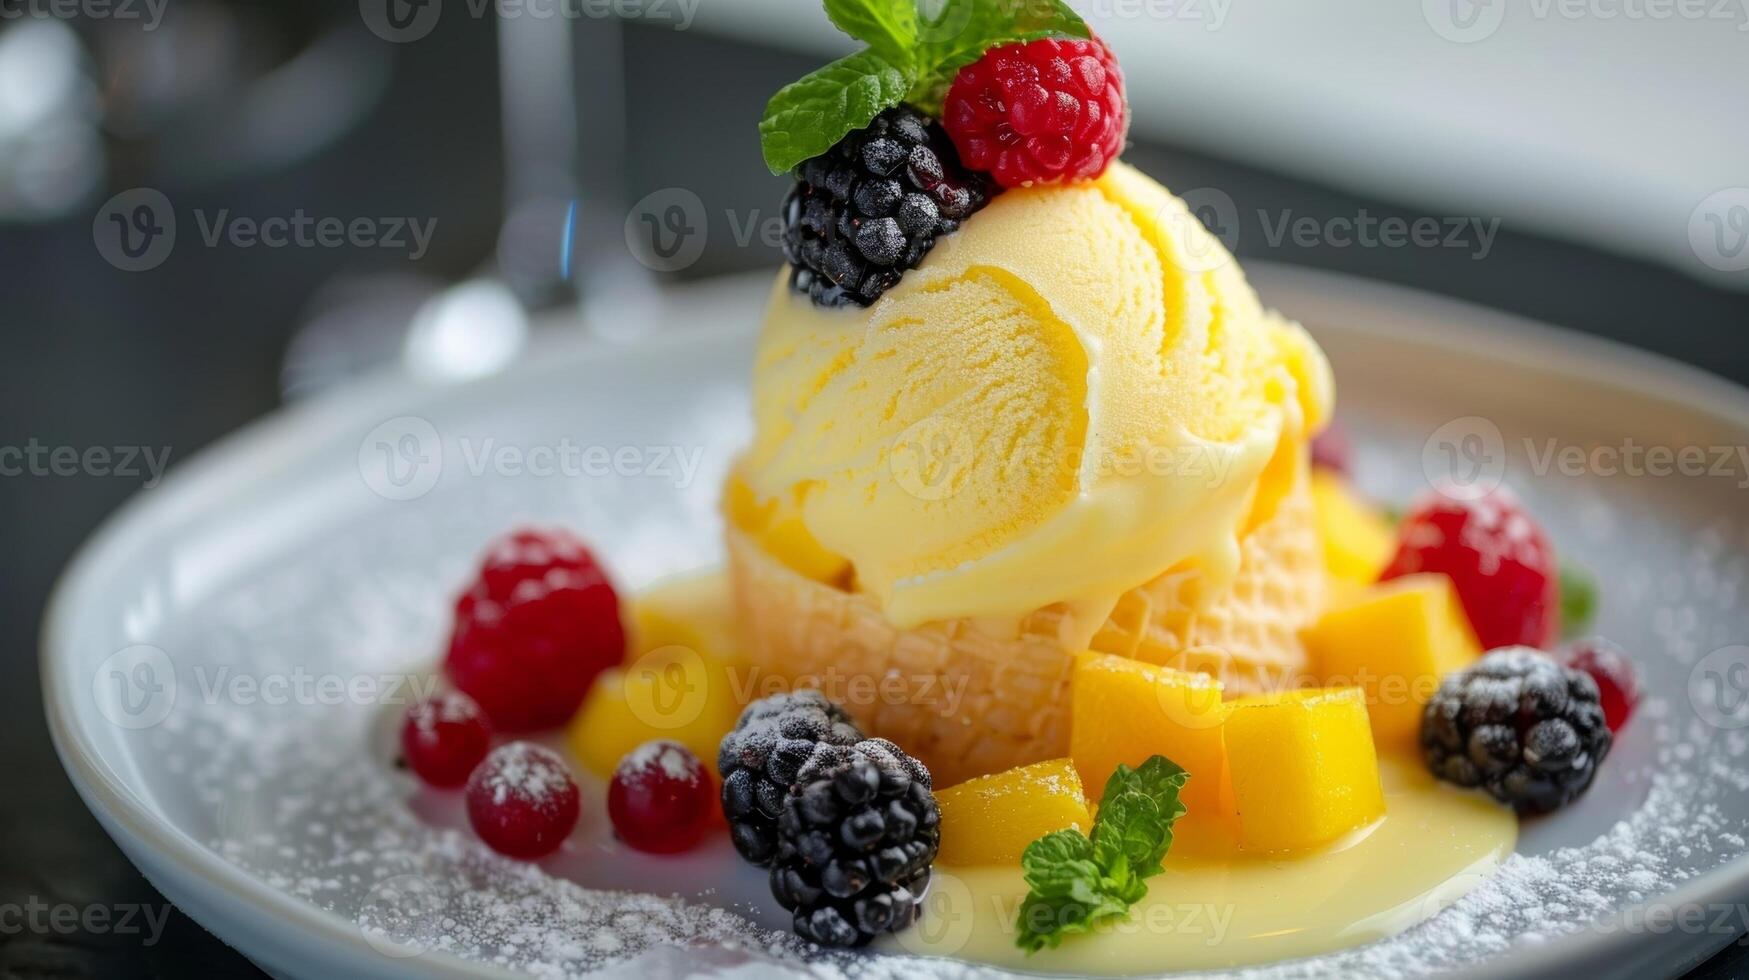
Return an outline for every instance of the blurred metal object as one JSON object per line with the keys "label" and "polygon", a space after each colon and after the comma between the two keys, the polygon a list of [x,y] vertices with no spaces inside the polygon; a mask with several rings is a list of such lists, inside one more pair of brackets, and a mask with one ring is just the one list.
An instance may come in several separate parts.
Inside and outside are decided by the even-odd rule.
{"label": "blurred metal object", "polygon": [[651,273],[626,248],[625,102],[622,25],[612,18],[567,19],[559,30],[550,19],[518,11],[497,18],[505,209],[492,264],[473,279],[425,295],[413,306],[403,284],[375,281],[342,289],[344,301],[318,310],[293,341],[282,373],[285,396],[298,397],[392,360],[423,380],[454,382],[491,374],[509,364],[527,346],[530,312],[581,305],[581,323],[596,336],[619,339],[640,335],[653,322],[661,298]]}
{"label": "blurred metal object", "polygon": [[626,162],[626,104],[623,23],[611,18],[587,18],[572,27],[575,67],[572,90],[581,94],[574,105],[576,124],[583,137],[574,165],[576,177],[575,210],[571,232],[570,268],[585,328],[599,336],[620,339],[642,333],[655,321],[651,313],[661,299],[652,271],[636,261],[626,245],[624,228],[628,213]]}
{"label": "blurred metal object", "polygon": [[0,28],[0,218],[47,220],[66,214],[94,192],[103,174],[104,151],[97,127],[96,87],[87,73],[85,54],[74,31],[62,20],[37,17]]}

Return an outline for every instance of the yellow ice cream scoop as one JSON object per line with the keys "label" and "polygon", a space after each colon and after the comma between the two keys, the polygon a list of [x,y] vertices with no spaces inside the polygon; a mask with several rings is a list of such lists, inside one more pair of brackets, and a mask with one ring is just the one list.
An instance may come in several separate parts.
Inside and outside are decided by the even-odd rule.
{"label": "yellow ice cream scoop", "polygon": [[1224,247],[1163,186],[1119,162],[1097,181],[1006,192],[939,242],[923,263],[868,309],[823,310],[777,283],[757,355],[754,383],[756,437],[739,471],[753,497],[790,509],[821,549],[849,561],[856,581],[899,629],[948,618],[1015,617],[1063,601],[1097,625],[1124,592],[1186,563],[1201,569],[1211,595],[1234,575],[1242,536],[1267,518],[1294,478],[1305,439],[1328,418],[1334,390],[1325,357],[1300,327],[1265,310]]}

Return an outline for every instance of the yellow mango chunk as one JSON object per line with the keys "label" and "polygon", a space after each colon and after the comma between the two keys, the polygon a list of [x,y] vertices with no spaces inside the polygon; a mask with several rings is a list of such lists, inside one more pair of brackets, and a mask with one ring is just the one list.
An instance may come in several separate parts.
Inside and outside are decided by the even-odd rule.
{"label": "yellow mango chunk", "polygon": [[1225,726],[1225,738],[1238,814],[1242,848],[1268,852],[1303,850],[1325,844],[1382,816],[1385,808],[1377,758],[1362,692],[1357,687],[1295,690],[1242,698],[1233,701]]}
{"label": "yellow mango chunk", "polygon": [[812,580],[829,583],[842,583],[850,569],[849,561],[823,547],[807,529],[801,519],[799,506],[790,501],[780,500],[760,501],[744,481],[735,476],[728,481],[724,504],[724,509],[731,523],[753,537],[765,551],[793,570]]}
{"label": "yellow mango chunk", "polygon": [[941,815],[941,845],[938,861],[953,866],[1017,865],[1026,846],[1046,833],[1073,827],[1087,833],[1092,825],[1081,779],[1070,759],[1055,759],[984,776],[935,792]]}
{"label": "yellow mango chunk", "polygon": [[629,648],[635,654],[666,646],[686,646],[725,660],[739,660],[735,613],[731,594],[724,572],[715,571],[667,580],[634,597],[628,605],[631,628]]}
{"label": "yellow mango chunk", "polygon": [[1078,655],[1072,677],[1070,753],[1088,791],[1097,798],[1119,763],[1135,767],[1159,753],[1191,774],[1181,797],[1191,815],[1230,815],[1234,812],[1222,733],[1226,713],[1221,682],[1207,674],[1177,670],[1112,655],[1088,652]]}
{"label": "yellow mango chunk", "polygon": [[1395,553],[1396,537],[1391,524],[1374,506],[1358,497],[1347,481],[1336,474],[1320,468],[1312,471],[1310,484],[1315,510],[1316,524],[1322,543],[1326,570],[1336,583],[1373,584]]}
{"label": "yellow mango chunk", "polygon": [[1326,685],[1355,685],[1363,688],[1376,739],[1381,745],[1401,746],[1413,743],[1419,730],[1423,707],[1445,674],[1469,666],[1482,652],[1449,578],[1440,574],[1414,574],[1371,586],[1328,612],[1302,635],[1315,671]]}
{"label": "yellow mango chunk", "polygon": [[692,751],[714,771],[718,742],[733,726],[743,706],[737,701],[733,672],[744,667],[735,640],[732,610],[725,581],[719,574],[673,581],[637,597],[629,604],[633,653],[624,665],[604,671],[594,682],[568,733],[569,746],[587,771],[608,779],[624,755],[648,740],[675,740]]}

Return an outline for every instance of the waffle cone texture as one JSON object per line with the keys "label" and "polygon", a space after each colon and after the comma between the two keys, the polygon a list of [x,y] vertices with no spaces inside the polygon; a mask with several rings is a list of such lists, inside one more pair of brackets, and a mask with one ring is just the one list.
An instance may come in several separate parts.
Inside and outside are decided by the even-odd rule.
{"label": "waffle cone texture", "polygon": [[[904,630],[893,627],[870,596],[809,579],[780,562],[731,522],[727,542],[732,594],[752,665],[797,686],[817,686],[841,702],[868,734],[890,739],[929,765],[938,786],[1067,754],[1070,717],[1069,684],[1076,653],[1061,640],[1069,611],[1063,604],[1047,606],[1015,621],[953,619]],[[1325,594],[1324,569],[1304,467],[1272,514],[1243,537],[1236,578],[1224,594],[1207,596],[1207,582],[1195,566],[1175,568],[1123,594],[1088,645],[1094,650],[1221,677],[1229,697],[1296,681],[1307,662],[1298,634],[1322,612]]]}

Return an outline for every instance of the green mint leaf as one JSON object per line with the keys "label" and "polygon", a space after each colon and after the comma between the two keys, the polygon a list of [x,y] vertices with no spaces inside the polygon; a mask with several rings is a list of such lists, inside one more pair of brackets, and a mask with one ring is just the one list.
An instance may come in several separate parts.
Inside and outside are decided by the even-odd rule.
{"label": "green mint leaf", "polygon": [[1086,38],[1091,34],[1083,19],[1062,0],[944,0],[935,16],[922,18],[917,25],[916,76],[908,101],[933,114],[940,113],[942,100],[958,69],[980,58],[990,48],[1007,43],[1028,41],[1047,36]]}
{"label": "green mint leaf", "polygon": [[1095,847],[1095,860],[1103,867],[1111,867],[1112,855],[1121,854],[1140,879],[1160,873],[1161,863],[1173,840],[1172,826],[1186,811],[1179,794],[1190,777],[1184,769],[1156,754],[1134,770],[1121,763],[1106,784],[1091,836]]}
{"label": "green mint leaf", "polygon": [[1132,869],[1143,878],[1159,871],[1161,860],[1170,842],[1169,826],[1155,800],[1139,792],[1127,791],[1101,804],[1092,837],[1096,864],[1103,869],[1121,868],[1127,873]]}
{"label": "green mint leaf", "polygon": [[[1186,811],[1177,798],[1191,776],[1181,767],[1160,755],[1154,755],[1138,767],[1133,768],[1120,763],[1103,789],[1100,806],[1102,812],[1108,803],[1127,792],[1136,792],[1153,799],[1159,804],[1161,813],[1169,820],[1175,820]],[[1098,835],[1098,820],[1095,821],[1094,837]]]}
{"label": "green mint leaf", "polygon": [[1065,829],[1048,834],[1032,842],[1024,851],[1021,860],[1023,876],[1032,892],[1049,897],[1080,896],[1084,901],[1091,895],[1101,876],[1099,866],[1093,862],[1093,846],[1090,840],[1076,829]]}
{"label": "green mint leaf", "polygon": [[1051,898],[1029,893],[1019,909],[1019,930],[1016,941],[1018,946],[1029,953],[1058,946],[1064,936],[1091,932],[1101,921],[1128,913],[1129,904],[1118,898],[1101,893],[1093,903],[1071,898]]}
{"label": "green mint leaf", "polygon": [[895,66],[911,66],[917,42],[917,10],[915,0],[824,0],[825,10],[831,22],[843,32],[868,44],[871,50]]}
{"label": "green mint leaf", "polygon": [[1062,935],[1089,931],[1099,920],[1126,912],[1131,902],[1107,889],[1105,876],[1091,858],[1095,848],[1089,839],[1074,828],[1049,833],[1029,844],[1021,859],[1023,874],[1030,890],[1019,911],[1017,945],[1030,952],[1059,944]]}
{"label": "green mint leaf", "polygon": [[1593,622],[1599,603],[1599,593],[1596,581],[1589,571],[1580,566],[1563,561],[1559,566],[1560,592],[1560,609],[1563,635],[1569,638],[1586,632]]}
{"label": "green mint leaf", "polygon": [[1172,823],[1186,812],[1178,797],[1190,775],[1162,756],[1154,756],[1135,769],[1120,764],[1106,785],[1090,838],[1071,828],[1046,834],[1028,845],[1021,858],[1022,872],[1030,890],[1019,911],[1017,945],[1029,953],[1058,945],[1064,935],[1089,932],[1107,918],[1126,915],[1131,907],[1147,895],[1146,879],[1161,872],[1163,858],[1172,843]]}
{"label": "green mint leaf", "polygon": [[878,113],[903,101],[913,78],[908,68],[901,68],[869,49],[833,62],[782,89],[769,102],[759,126],[762,149],[768,167],[773,174],[785,174],[804,161],[827,151],[849,132],[866,126]]}

